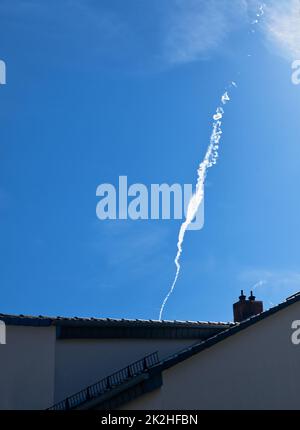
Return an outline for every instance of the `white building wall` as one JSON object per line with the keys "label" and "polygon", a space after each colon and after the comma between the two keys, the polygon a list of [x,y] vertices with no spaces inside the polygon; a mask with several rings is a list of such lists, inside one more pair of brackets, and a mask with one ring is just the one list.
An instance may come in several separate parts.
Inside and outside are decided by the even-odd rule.
{"label": "white building wall", "polygon": [[55,346],[55,327],[34,327],[6,325],[6,345],[0,345],[0,409],[44,409],[53,403],[54,395],[54,368]]}
{"label": "white building wall", "polygon": [[182,362],[163,372],[163,385],[160,389],[142,396],[128,404],[123,406],[123,409],[269,409],[300,409],[299,389],[300,385],[300,345],[294,345],[291,341],[292,330],[291,325],[293,320],[300,319],[300,303],[298,302],[234,335],[210,348]]}
{"label": "white building wall", "polygon": [[58,339],[56,345],[55,360],[56,364],[55,369],[55,402],[65,399],[68,396],[75,393],[105,377],[136,361],[158,350],[159,358],[164,358],[196,342],[195,339],[106,339],[81,340],[79,339],[69,340],[62,340]]}

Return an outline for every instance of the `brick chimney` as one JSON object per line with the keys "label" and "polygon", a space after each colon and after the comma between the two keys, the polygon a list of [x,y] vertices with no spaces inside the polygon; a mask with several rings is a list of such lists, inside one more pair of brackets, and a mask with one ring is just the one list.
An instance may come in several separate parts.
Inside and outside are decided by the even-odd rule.
{"label": "brick chimney", "polygon": [[240,322],[250,317],[258,314],[262,312],[263,312],[263,302],[261,301],[256,301],[252,291],[247,301],[245,294],[244,296],[244,293],[242,289],[240,297],[239,295],[239,301],[233,304],[234,322]]}

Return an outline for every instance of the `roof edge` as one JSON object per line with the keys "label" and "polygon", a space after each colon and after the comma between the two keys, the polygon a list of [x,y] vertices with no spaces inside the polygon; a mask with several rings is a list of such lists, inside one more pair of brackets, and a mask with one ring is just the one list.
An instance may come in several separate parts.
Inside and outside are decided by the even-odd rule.
{"label": "roof edge", "polygon": [[218,328],[226,327],[236,324],[231,322],[194,321],[168,320],[158,321],[160,320],[130,319],[98,318],[70,317],[59,317],[43,316],[41,315],[37,316],[18,314],[20,315],[0,313],[0,320],[4,321],[7,325],[42,326],[47,326],[51,325],[60,326],[71,326],[75,327],[82,326],[93,327],[97,326],[106,327],[124,327],[139,326],[143,327],[147,326],[156,327],[184,327],[188,328],[195,327],[211,327]]}
{"label": "roof edge", "polygon": [[152,368],[151,370],[155,372],[165,370],[203,351],[232,336],[237,333],[244,330],[258,322],[263,320],[270,316],[275,314],[281,310],[286,308],[291,305],[300,301],[300,292],[299,292],[289,297],[283,302],[257,315],[251,317],[239,323],[237,323],[231,327],[220,332],[207,339],[202,341],[171,356]]}

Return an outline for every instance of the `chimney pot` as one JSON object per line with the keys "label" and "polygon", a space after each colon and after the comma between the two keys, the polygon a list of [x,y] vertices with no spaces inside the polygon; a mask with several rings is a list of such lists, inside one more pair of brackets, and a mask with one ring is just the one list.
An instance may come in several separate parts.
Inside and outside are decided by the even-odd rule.
{"label": "chimney pot", "polygon": [[252,290],[249,297],[250,302],[251,301],[255,301],[255,295],[254,297]]}
{"label": "chimney pot", "polygon": [[245,297],[243,290],[241,290],[241,295],[239,296],[239,300],[242,301],[244,301],[246,299],[246,295]]}
{"label": "chimney pot", "polygon": [[247,301],[245,296],[243,290],[241,290],[241,294],[239,297],[239,301],[233,304],[234,322],[240,322],[260,313],[263,312],[263,303],[264,302],[255,300],[256,298],[253,294],[252,290],[249,297]]}

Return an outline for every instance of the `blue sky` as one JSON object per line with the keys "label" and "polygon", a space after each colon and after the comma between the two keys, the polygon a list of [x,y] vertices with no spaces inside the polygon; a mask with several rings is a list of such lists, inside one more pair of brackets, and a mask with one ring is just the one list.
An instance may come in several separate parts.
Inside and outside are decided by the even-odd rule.
{"label": "blue sky", "polygon": [[96,187],[103,182],[117,184],[119,175],[127,175],[129,183],[195,183],[197,167],[205,152],[211,131],[211,119],[227,84],[234,79],[238,85],[226,110],[218,164],[208,172],[205,194],[205,225],[203,230],[187,232],[184,244],[181,274],[175,291],[165,309],[165,319],[232,320],[232,304],[242,288],[248,292],[259,281],[265,282],[254,292],[268,307],[300,289],[299,217],[300,145],[300,87],[291,83],[291,61],[300,58],[299,1],[265,2],[265,13],[258,24],[251,24],[260,5],[257,1],[229,0],[151,0],[102,1],[82,0],[2,0],[0,7],[1,57],[7,64],[7,85],[0,86],[0,194],[1,312],[37,314],[157,319],[161,303],[173,280],[175,271],[174,260],[180,221],[99,221],[96,216]]}

